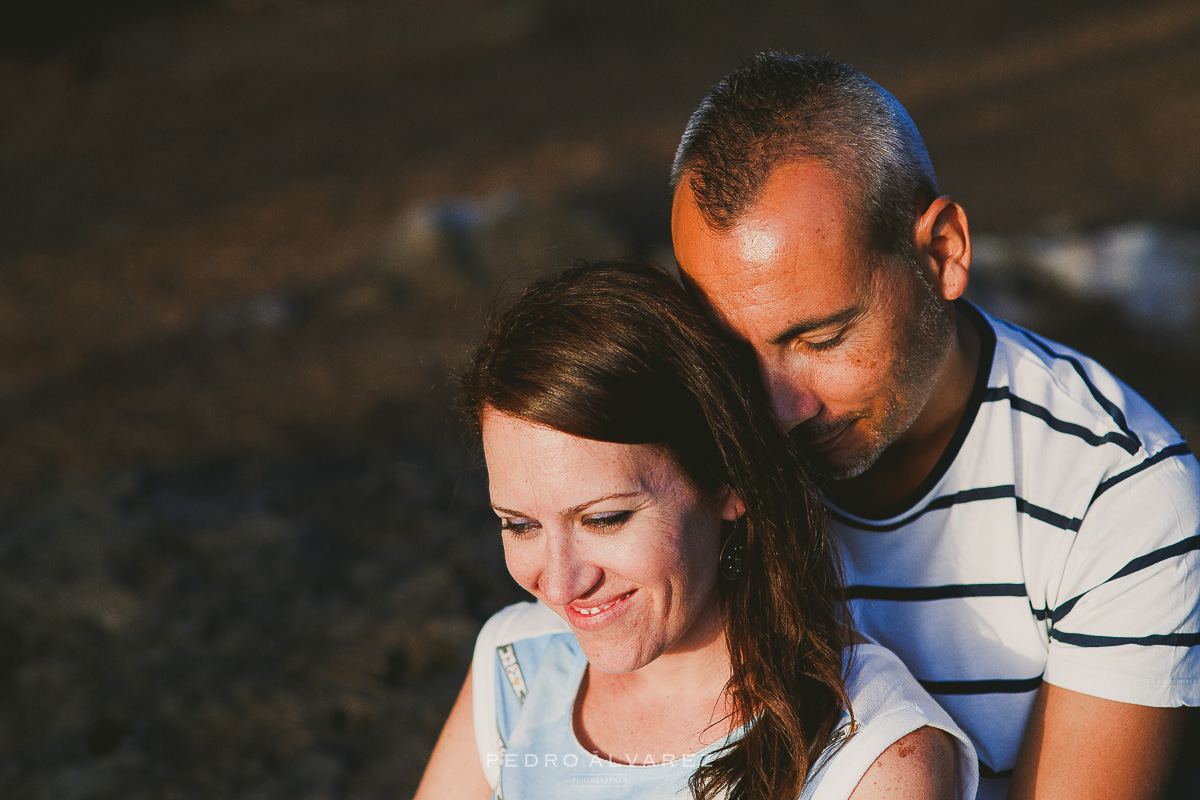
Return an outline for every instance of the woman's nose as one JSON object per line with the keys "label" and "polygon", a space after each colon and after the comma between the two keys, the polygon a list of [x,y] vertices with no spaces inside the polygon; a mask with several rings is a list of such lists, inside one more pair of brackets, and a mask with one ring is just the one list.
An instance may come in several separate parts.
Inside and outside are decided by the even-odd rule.
{"label": "woman's nose", "polygon": [[571,534],[560,536],[547,536],[542,570],[539,581],[542,599],[552,605],[566,605],[587,594],[594,588],[601,578],[602,570],[588,559],[583,549]]}

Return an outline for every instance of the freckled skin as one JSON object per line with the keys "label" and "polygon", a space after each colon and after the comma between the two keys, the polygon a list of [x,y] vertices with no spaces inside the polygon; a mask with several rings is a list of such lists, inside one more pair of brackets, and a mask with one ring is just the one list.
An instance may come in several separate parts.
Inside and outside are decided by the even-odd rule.
{"label": "freckled skin", "polygon": [[933,798],[955,798],[955,753],[950,736],[943,731],[928,727],[924,727],[900,739],[888,748],[866,772],[851,795],[849,800],[875,800],[882,797],[891,800],[929,800]]}
{"label": "freckled skin", "polygon": [[938,457],[965,405],[973,371],[970,341],[959,347],[951,301],[961,289],[947,286],[939,270],[925,268],[943,244],[934,234],[919,243],[913,260],[875,253],[867,245],[845,200],[845,186],[822,166],[801,160],[776,167],[754,206],[729,231],[713,232],[699,212],[686,175],[676,193],[671,221],[675,253],[686,280],[701,295],[724,326],[754,350],[778,420],[801,443],[817,471],[838,483],[832,494],[852,488],[844,482],[861,477],[853,496],[863,498],[873,469],[889,451],[904,458],[875,472],[887,474],[886,486],[873,486],[876,504],[884,504],[916,485]]}

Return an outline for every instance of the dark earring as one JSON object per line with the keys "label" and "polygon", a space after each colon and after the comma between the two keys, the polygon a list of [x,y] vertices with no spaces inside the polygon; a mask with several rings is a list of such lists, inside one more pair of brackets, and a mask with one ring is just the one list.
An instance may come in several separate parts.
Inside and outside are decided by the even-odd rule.
{"label": "dark earring", "polygon": [[731,523],[732,530],[726,538],[719,555],[719,574],[728,581],[737,581],[743,577],[745,570],[745,524],[743,516]]}

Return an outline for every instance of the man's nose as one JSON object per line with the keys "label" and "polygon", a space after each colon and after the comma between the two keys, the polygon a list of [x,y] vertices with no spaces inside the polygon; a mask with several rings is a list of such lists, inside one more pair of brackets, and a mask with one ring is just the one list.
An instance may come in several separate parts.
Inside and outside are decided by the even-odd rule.
{"label": "man's nose", "polygon": [[602,570],[588,560],[571,532],[546,537],[543,569],[538,583],[543,600],[552,605],[566,605],[589,593],[600,580]]}
{"label": "man's nose", "polygon": [[783,430],[789,431],[798,425],[816,416],[821,411],[821,402],[803,375],[780,365],[769,365],[760,362],[760,368],[774,414]]}

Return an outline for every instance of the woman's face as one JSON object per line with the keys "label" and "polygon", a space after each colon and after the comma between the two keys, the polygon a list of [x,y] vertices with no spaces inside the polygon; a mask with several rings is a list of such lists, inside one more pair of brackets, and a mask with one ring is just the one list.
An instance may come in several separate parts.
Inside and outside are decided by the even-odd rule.
{"label": "woman's face", "polygon": [[516,581],[561,616],[573,629],[592,667],[607,673],[628,673],[663,655],[691,651],[720,640],[721,626],[716,593],[717,567],[722,519],[735,519],[739,504],[729,491],[710,499],[699,492],[669,456],[653,446],[609,443],[583,439],[487,408],[481,422],[493,507],[500,518],[507,566]]}

